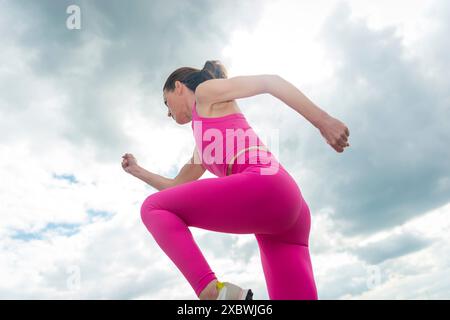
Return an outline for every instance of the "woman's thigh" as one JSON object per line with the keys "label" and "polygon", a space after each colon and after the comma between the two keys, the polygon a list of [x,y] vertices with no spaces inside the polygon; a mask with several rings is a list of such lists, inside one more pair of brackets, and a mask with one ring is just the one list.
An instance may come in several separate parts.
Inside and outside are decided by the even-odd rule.
{"label": "woman's thigh", "polygon": [[144,215],[154,210],[165,210],[178,216],[189,226],[220,232],[242,234],[260,233],[267,234],[276,234],[285,230],[295,222],[298,215],[300,201],[295,201],[296,190],[288,190],[293,187],[283,174],[268,176],[261,175],[253,171],[245,171],[233,175],[222,177],[201,179],[165,189],[148,196],[142,205],[141,212]]}

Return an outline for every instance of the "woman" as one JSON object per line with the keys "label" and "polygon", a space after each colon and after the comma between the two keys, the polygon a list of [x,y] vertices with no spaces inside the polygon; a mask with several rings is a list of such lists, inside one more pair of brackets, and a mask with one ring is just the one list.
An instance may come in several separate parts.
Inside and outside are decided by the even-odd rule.
{"label": "woman", "polygon": [[[318,299],[308,245],[310,226],[310,211],[295,181],[253,131],[235,100],[260,94],[268,93],[281,100],[303,116],[319,129],[328,144],[340,153],[348,146],[348,128],[315,105],[290,83],[275,75],[240,76],[228,79],[225,68],[219,61],[207,61],[202,70],[186,67],[175,70],[168,78],[163,88],[164,102],[168,108],[168,114],[179,124],[191,123],[196,143],[192,157],[173,180],[150,172],[138,166],[136,159],[130,154],[124,154],[122,165],[125,171],[153,186],[160,191],[152,194],[146,198],[141,207],[141,215],[143,222],[158,244],[183,274],[201,300],[224,299],[229,300],[252,299],[252,291],[228,282],[220,282],[208,264],[192,236],[189,226],[227,233],[242,234],[254,234],[258,244],[263,270],[270,299]],[[199,179],[206,170],[214,174],[218,178]],[[245,131],[245,136],[234,133]]]}

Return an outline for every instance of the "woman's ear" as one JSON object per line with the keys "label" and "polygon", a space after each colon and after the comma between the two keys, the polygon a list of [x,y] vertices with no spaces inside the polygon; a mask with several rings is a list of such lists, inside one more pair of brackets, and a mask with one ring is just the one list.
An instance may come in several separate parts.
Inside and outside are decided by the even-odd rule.
{"label": "woman's ear", "polygon": [[176,80],[175,83],[175,90],[178,91],[176,92],[180,94],[183,89],[183,85],[180,81]]}

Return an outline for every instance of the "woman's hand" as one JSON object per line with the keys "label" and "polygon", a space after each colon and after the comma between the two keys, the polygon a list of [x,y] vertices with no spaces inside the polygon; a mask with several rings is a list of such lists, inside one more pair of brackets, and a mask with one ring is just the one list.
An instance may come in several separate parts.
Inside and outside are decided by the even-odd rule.
{"label": "woman's hand", "polygon": [[121,157],[123,158],[122,162],[122,167],[125,171],[126,172],[131,174],[133,170],[134,170],[139,167],[136,159],[132,154],[127,153]]}
{"label": "woman's hand", "polygon": [[318,127],[322,136],[324,137],[327,143],[339,153],[343,152],[345,147],[349,147],[351,145],[347,142],[349,135],[349,129],[345,124],[338,120],[330,116],[327,116],[321,121]]}

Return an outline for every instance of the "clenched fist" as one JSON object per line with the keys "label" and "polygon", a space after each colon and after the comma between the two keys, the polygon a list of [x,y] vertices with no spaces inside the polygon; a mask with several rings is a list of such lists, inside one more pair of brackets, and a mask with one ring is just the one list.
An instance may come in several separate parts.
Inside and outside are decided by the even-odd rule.
{"label": "clenched fist", "polygon": [[345,124],[338,120],[330,116],[323,120],[320,126],[320,131],[321,135],[325,138],[326,142],[339,153],[343,152],[345,148],[351,146],[348,142],[348,138],[350,134],[349,130]]}
{"label": "clenched fist", "polygon": [[131,154],[127,153],[121,157],[123,158],[122,162],[122,167],[127,173],[131,173],[132,170],[137,168],[138,166],[136,158]]}

